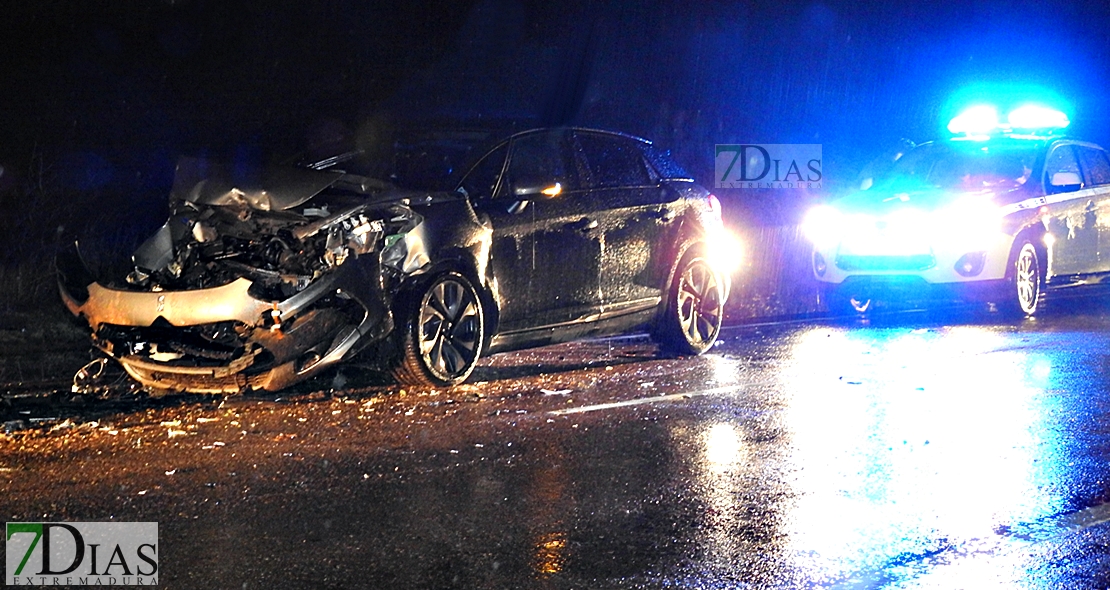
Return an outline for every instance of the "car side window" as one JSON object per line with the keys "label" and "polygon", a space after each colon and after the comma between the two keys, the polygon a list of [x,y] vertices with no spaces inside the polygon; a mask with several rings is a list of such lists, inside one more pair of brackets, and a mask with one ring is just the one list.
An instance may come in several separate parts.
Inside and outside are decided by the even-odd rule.
{"label": "car side window", "polygon": [[1062,145],[1057,147],[1046,157],[1044,181],[1046,192],[1053,193],[1072,192],[1082,188],[1082,179],[1078,162],[1071,145]]}
{"label": "car side window", "polygon": [[490,152],[480,160],[460,182],[459,187],[463,189],[470,198],[477,200],[484,200],[492,198],[503,170],[508,149],[508,144],[503,144]]}
{"label": "car side window", "polygon": [[653,145],[645,145],[642,150],[647,161],[653,177],[653,183],[661,179],[693,179],[692,175],[688,173],[685,169],[674,161],[668,151],[661,150]]}
{"label": "car side window", "polygon": [[1084,171],[1086,175],[1087,185],[1093,186],[1110,184],[1110,160],[1108,160],[1106,152],[1100,149],[1086,146],[1076,146]]}
{"label": "car side window", "polygon": [[648,186],[654,184],[653,177],[646,164],[642,151],[630,141],[622,138],[593,133],[577,134],[578,142],[588,167],[591,186],[597,188],[632,187]]}
{"label": "car side window", "polygon": [[509,183],[503,183],[498,197],[511,195],[507,191],[510,184],[514,189],[542,187],[547,188],[559,184],[562,191],[579,189],[578,176],[569,155],[562,131],[527,134],[513,139],[507,176]]}

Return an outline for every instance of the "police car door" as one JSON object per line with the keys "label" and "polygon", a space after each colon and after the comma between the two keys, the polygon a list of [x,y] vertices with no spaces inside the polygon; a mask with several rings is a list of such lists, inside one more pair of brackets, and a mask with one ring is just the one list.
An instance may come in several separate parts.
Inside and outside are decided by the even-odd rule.
{"label": "police car door", "polygon": [[1049,211],[1046,226],[1053,238],[1047,268],[1049,276],[1070,275],[1079,275],[1097,271],[1099,266],[1096,191],[1085,188],[1082,174],[1072,142],[1059,142],[1054,145],[1046,156],[1043,180]]}
{"label": "police car door", "polygon": [[1094,206],[1095,224],[1098,235],[1098,272],[1110,272],[1110,161],[1105,150],[1093,144],[1077,143],[1073,145],[1083,172],[1084,187],[1090,189]]}

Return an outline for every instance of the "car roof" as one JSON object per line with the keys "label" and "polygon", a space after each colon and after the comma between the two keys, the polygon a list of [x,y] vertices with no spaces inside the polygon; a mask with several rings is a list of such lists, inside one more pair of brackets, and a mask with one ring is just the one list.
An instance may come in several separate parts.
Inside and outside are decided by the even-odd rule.
{"label": "car roof", "polygon": [[601,129],[585,127],[541,127],[518,132],[506,139],[511,139],[522,136],[537,133],[556,131],[566,131],[592,133],[619,137],[634,141],[648,145],[653,145],[650,140],[623,132]]}
{"label": "car roof", "polygon": [[981,147],[1032,149],[1043,150],[1055,145],[1065,144],[1085,146],[1105,151],[1103,147],[1095,143],[1064,135],[1046,135],[1011,133],[1004,133],[988,136],[981,136],[977,137],[959,136],[917,144],[914,149],[925,146],[947,146],[953,149],[962,150],[971,150]]}
{"label": "car roof", "polygon": [[1043,146],[1055,141],[1068,138],[1061,136],[1049,136],[1006,133],[993,135],[986,137],[977,137],[959,136],[936,142],[949,144],[955,146],[966,146],[970,147],[979,146],[1026,146],[1030,145]]}

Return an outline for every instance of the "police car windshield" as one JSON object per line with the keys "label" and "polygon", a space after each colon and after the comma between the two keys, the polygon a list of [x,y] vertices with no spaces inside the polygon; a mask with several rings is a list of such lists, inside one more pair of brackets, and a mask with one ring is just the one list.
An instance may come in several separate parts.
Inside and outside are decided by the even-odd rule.
{"label": "police car windshield", "polygon": [[1030,179],[1040,143],[1032,141],[1010,142],[1000,143],[955,140],[922,144],[904,155],[881,183],[884,188],[895,190],[934,189],[969,191],[989,190],[997,192],[1015,190],[1022,187]]}

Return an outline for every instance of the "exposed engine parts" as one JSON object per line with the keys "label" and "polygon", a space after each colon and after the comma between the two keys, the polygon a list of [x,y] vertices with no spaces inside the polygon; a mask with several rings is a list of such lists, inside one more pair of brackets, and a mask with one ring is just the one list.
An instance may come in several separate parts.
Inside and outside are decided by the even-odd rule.
{"label": "exposed engine parts", "polygon": [[[392,328],[390,296],[404,274],[420,270],[405,263],[428,260],[426,253],[409,251],[423,242],[404,238],[422,225],[423,217],[407,206],[407,197],[381,182],[336,173],[297,169],[279,171],[259,185],[247,189],[216,177],[194,178],[198,161],[184,160],[179,166],[167,222],[133,254],[133,270],[123,279],[93,279],[75,248],[59,259],[62,297],[69,309],[89,322],[94,346],[115,359],[148,389],[230,393],[247,389],[281,389],[381,338]],[[75,389],[93,378],[102,363],[85,366],[75,378]]]}

